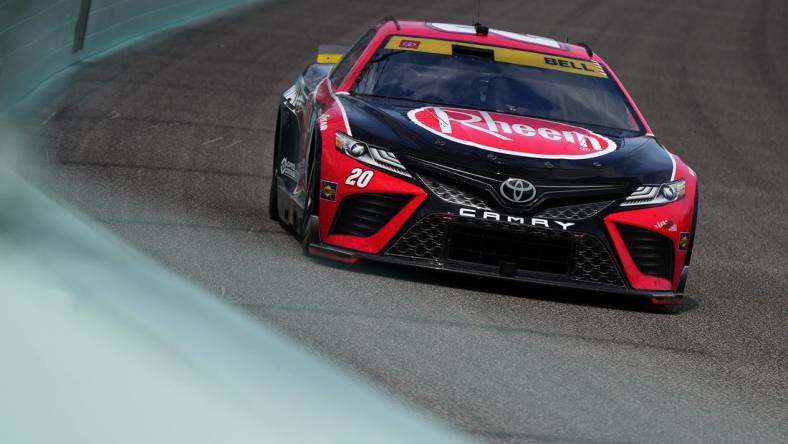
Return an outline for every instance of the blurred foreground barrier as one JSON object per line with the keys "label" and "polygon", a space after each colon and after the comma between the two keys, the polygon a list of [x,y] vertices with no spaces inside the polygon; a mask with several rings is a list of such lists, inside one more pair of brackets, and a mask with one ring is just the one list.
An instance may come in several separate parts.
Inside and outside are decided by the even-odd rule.
{"label": "blurred foreground barrier", "polygon": [[292,341],[165,270],[96,225],[64,210],[0,164],[0,394],[0,443],[344,443],[462,443],[465,438],[394,401],[306,351]]}

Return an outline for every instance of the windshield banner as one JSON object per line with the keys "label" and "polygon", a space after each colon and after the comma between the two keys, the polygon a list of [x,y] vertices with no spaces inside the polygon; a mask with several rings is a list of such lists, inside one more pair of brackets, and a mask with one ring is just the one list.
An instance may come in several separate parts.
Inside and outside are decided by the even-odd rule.
{"label": "windshield banner", "polygon": [[507,63],[566,72],[594,77],[607,78],[607,74],[599,64],[592,60],[583,60],[508,48],[483,45],[454,41],[413,37],[393,36],[384,48],[391,50],[413,51],[436,54],[453,55],[454,45],[492,51],[496,62]]}

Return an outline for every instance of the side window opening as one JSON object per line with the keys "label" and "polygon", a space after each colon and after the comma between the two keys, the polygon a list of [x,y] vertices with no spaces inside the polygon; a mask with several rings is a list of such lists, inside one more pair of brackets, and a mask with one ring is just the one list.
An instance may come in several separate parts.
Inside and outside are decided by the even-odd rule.
{"label": "side window opening", "polygon": [[329,75],[330,80],[335,87],[343,81],[350,70],[355,63],[369,44],[375,34],[375,29],[369,29],[351,48],[334,68]]}

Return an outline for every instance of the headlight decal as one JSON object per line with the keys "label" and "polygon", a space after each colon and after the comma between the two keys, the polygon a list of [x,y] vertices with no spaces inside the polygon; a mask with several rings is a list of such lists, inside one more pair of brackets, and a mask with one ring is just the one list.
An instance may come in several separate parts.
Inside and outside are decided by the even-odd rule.
{"label": "headlight decal", "polygon": [[647,185],[639,187],[619,205],[623,207],[634,206],[661,205],[677,201],[683,198],[686,193],[686,184],[683,178],[681,180],[659,185]]}
{"label": "headlight decal", "polygon": [[365,143],[355,139],[341,132],[336,132],[336,148],[341,152],[357,160],[362,163],[398,174],[407,177],[412,177],[403,164],[399,161],[394,153],[377,147],[371,146]]}

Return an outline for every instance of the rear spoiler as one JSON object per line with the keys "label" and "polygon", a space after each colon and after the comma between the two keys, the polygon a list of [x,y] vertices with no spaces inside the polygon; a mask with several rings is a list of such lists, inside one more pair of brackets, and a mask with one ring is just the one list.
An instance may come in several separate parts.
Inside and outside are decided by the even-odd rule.
{"label": "rear spoiler", "polygon": [[316,62],[320,64],[335,64],[339,62],[349,49],[350,48],[346,46],[330,45],[319,45],[318,53]]}

